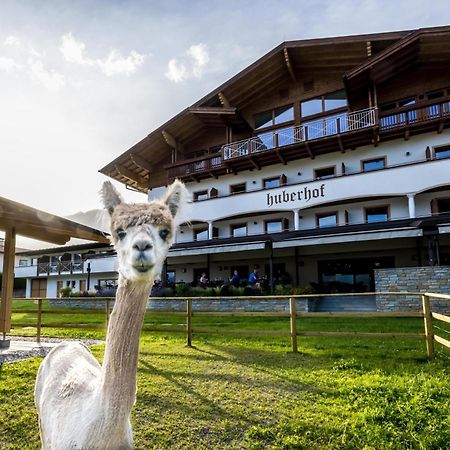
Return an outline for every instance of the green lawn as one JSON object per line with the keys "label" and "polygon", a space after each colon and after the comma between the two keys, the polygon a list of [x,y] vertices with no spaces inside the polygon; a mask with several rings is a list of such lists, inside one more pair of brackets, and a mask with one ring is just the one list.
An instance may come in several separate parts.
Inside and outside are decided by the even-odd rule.
{"label": "green lawn", "polygon": [[[138,378],[138,399],[132,415],[136,449],[446,449],[450,448],[450,353],[438,347],[440,352],[432,362],[426,361],[424,342],[417,340],[358,338],[299,338],[299,354],[291,354],[288,337],[240,337],[213,335],[194,335],[194,348],[185,348],[183,335],[143,333]],[[40,358],[2,366],[0,373],[0,449],[39,449],[37,418],[33,403],[33,385]],[[299,330],[421,332],[424,328],[422,319],[315,319],[298,319]],[[289,320],[272,318],[194,317],[194,327],[289,330]],[[148,316],[146,324],[162,327],[183,326],[185,320],[181,317]],[[44,332],[57,335],[100,337],[103,331],[49,329]],[[80,319],[102,322],[102,316],[88,316]],[[101,359],[104,346],[98,346],[92,350]]]}

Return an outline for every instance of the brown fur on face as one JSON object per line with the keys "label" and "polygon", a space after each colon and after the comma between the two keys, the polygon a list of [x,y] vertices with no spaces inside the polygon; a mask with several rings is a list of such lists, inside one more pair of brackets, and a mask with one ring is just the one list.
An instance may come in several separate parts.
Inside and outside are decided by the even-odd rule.
{"label": "brown fur on face", "polygon": [[153,202],[146,204],[127,204],[121,203],[115,207],[111,217],[111,233],[114,244],[117,240],[116,230],[121,229],[125,230],[130,227],[148,224],[165,227],[172,233],[172,228],[173,218],[167,205],[159,202]]}

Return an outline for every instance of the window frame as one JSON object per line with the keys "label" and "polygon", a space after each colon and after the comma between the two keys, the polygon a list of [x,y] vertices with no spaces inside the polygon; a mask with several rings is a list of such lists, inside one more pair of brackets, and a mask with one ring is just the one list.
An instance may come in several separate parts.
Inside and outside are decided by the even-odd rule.
{"label": "window frame", "polygon": [[[295,123],[295,107],[294,103],[290,103],[279,106],[263,111],[258,112],[253,115],[253,129],[254,133],[259,134],[263,132],[273,130],[271,129],[283,128],[287,126],[291,125]],[[292,114],[293,118],[287,121],[279,123],[275,123],[275,111],[285,107],[292,107]],[[259,114],[263,114],[268,112],[271,112],[272,117],[271,121],[271,125],[268,125],[264,127],[257,128],[256,123],[255,116]]]}
{"label": "window frame", "polygon": [[[247,192],[247,182],[240,182],[242,183],[238,183],[231,185],[229,185],[229,191],[230,195],[234,195],[243,193]],[[233,192],[233,188],[238,186],[244,186],[244,190],[235,192]]]}
{"label": "window frame", "polygon": [[[314,169],[314,180],[320,180],[332,178],[336,177],[337,169],[336,165],[332,166],[328,166]],[[317,175],[317,171],[323,170],[327,170],[325,169],[333,169],[333,175],[326,176],[324,177],[318,177]]]}
{"label": "window frame", "polygon": [[[193,192],[193,202],[205,201],[205,200],[209,199],[209,193],[207,189],[205,190]],[[203,199],[198,199],[199,194],[200,195],[205,195],[208,197]]]}
{"label": "window frame", "polygon": [[[281,176],[271,176],[273,177],[263,178],[262,183],[262,188],[265,189],[272,189],[277,188],[282,186],[281,181]],[[267,187],[266,188],[265,183],[269,181],[274,181],[272,180],[277,180],[279,184],[278,186],[272,187]]]}
{"label": "window frame", "polygon": [[[339,226],[339,215],[337,209],[336,211],[332,211],[321,213],[317,213],[315,214],[316,222],[316,228],[320,229],[327,228],[331,228],[334,226]],[[335,225],[326,226],[322,226],[321,228],[320,224],[319,219],[325,217],[332,216],[334,215],[336,219],[336,221]]]}
{"label": "window frame", "polygon": [[246,223],[242,223],[230,224],[230,235],[232,238],[239,237],[243,237],[241,236],[235,236],[234,233],[235,230],[240,228],[244,228],[245,226],[245,235],[243,236],[248,236],[248,223],[244,222]]}
{"label": "window frame", "polygon": [[[209,240],[209,238],[208,227],[201,227],[203,228],[199,228],[193,229],[193,240],[196,242]],[[206,230],[206,239],[198,239],[197,236],[200,233],[204,233]]]}
{"label": "window frame", "polygon": [[[284,229],[283,222],[283,218],[278,218],[280,219],[275,218],[273,219],[268,219],[264,221],[264,233],[267,234],[277,233],[285,231]],[[279,231],[275,231],[269,232],[267,228],[267,225],[270,223],[277,223],[275,222],[280,223],[281,226]]]}
{"label": "window frame", "polygon": [[435,151],[441,151],[446,152],[444,151],[450,152],[450,144],[446,144],[442,145],[435,146],[431,149],[433,149],[433,159],[445,159],[450,158],[450,154],[449,156],[439,157],[437,156],[437,152]]}
{"label": "window frame", "polygon": [[[376,157],[368,159],[362,160],[360,161],[361,165],[361,173],[367,173],[382,170],[387,168],[387,157],[385,154],[384,156]],[[381,168],[369,170],[365,170],[364,168],[364,164],[370,162],[376,161],[378,160],[383,160],[384,166]]]}
{"label": "window frame", "polygon": [[[364,207],[364,223],[369,224],[378,223],[389,222],[391,219],[391,215],[390,206],[391,205],[388,204],[384,205],[380,205],[374,206]],[[368,219],[368,215],[367,211],[371,209],[383,209],[381,208],[385,208],[387,213],[387,217],[385,221],[381,221],[369,222]]]}
{"label": "window frame", "polygon": [[[346,92],[344,88],[343,89],[339,89],[328,92],[320,95],[307,98],[300,100],[299,105],[299,110],[300,122],[310,121],[316,118],[319,118],[324,116],[333,115],[337,113],[344,112],[349,110],[348,99],[346,97],[347,105],[332,109],[325,109],[325,98],[327,95],[342,91]],[[313,114],[305,115],[302,114],[302,103],[307,102],[312,100],[321,100],[321,111]]]}

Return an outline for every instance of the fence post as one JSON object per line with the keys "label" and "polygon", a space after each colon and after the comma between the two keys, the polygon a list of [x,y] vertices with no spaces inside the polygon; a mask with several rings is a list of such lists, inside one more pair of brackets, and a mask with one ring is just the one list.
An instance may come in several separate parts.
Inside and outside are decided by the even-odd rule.
{"label": "fence post", "polygon": [[37,323],[37,334],[36,338],[38,344],[39,343],[41,342],[41,337],[42,317],[42,300],[40,297],[38,300]]}
{"label": "fence post", "polygon": [[290,311],[290,326],[291,342],[293,354],[298,352],[297,337],[297,325],[296,304],[296,298],[291,297],[290,299],[289,297]]}
{"label": "fence post", "polygon": [[109,321],[110,311],[109,302],[109,298],[106,298],[105,301],[105,316],[106,314],[105,322],[106,332],[108,329]]}
{"label": "fence post", "polygon": [[428,359],[432,359],[434,355],[434,342],[432,326],[432,320],[431,311],[430,300],[428,295],[422,295],[422,299],[424,319],[425,335],[426,339],[427,355]]}
{"label": "fence post", "polygon": [[187,312],[186,310],[187,315],[186,320],[187,318],[187,347],[192,347],[192,299],[188,298],[187,301]]}

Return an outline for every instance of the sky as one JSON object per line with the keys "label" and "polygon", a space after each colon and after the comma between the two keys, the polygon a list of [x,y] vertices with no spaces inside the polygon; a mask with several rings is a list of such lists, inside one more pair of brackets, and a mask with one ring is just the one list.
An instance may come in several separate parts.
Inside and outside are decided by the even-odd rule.
{"label": "sky", "polygon": [[[1,160],[0,195],[58,215],[64,216],[100,207],[98,192],[106,177],[97,171],[125,151],[171,117],[209,92],[283,41],[290,40],[400,30],[450,24],[450,8],[447,0],[435,0],[431,3],[420,0],[329,0],[224,1],[66,0],[0,0],[0,150]],[[127,201],[143,202],[146,195],[134,193],[115,183]]]}

